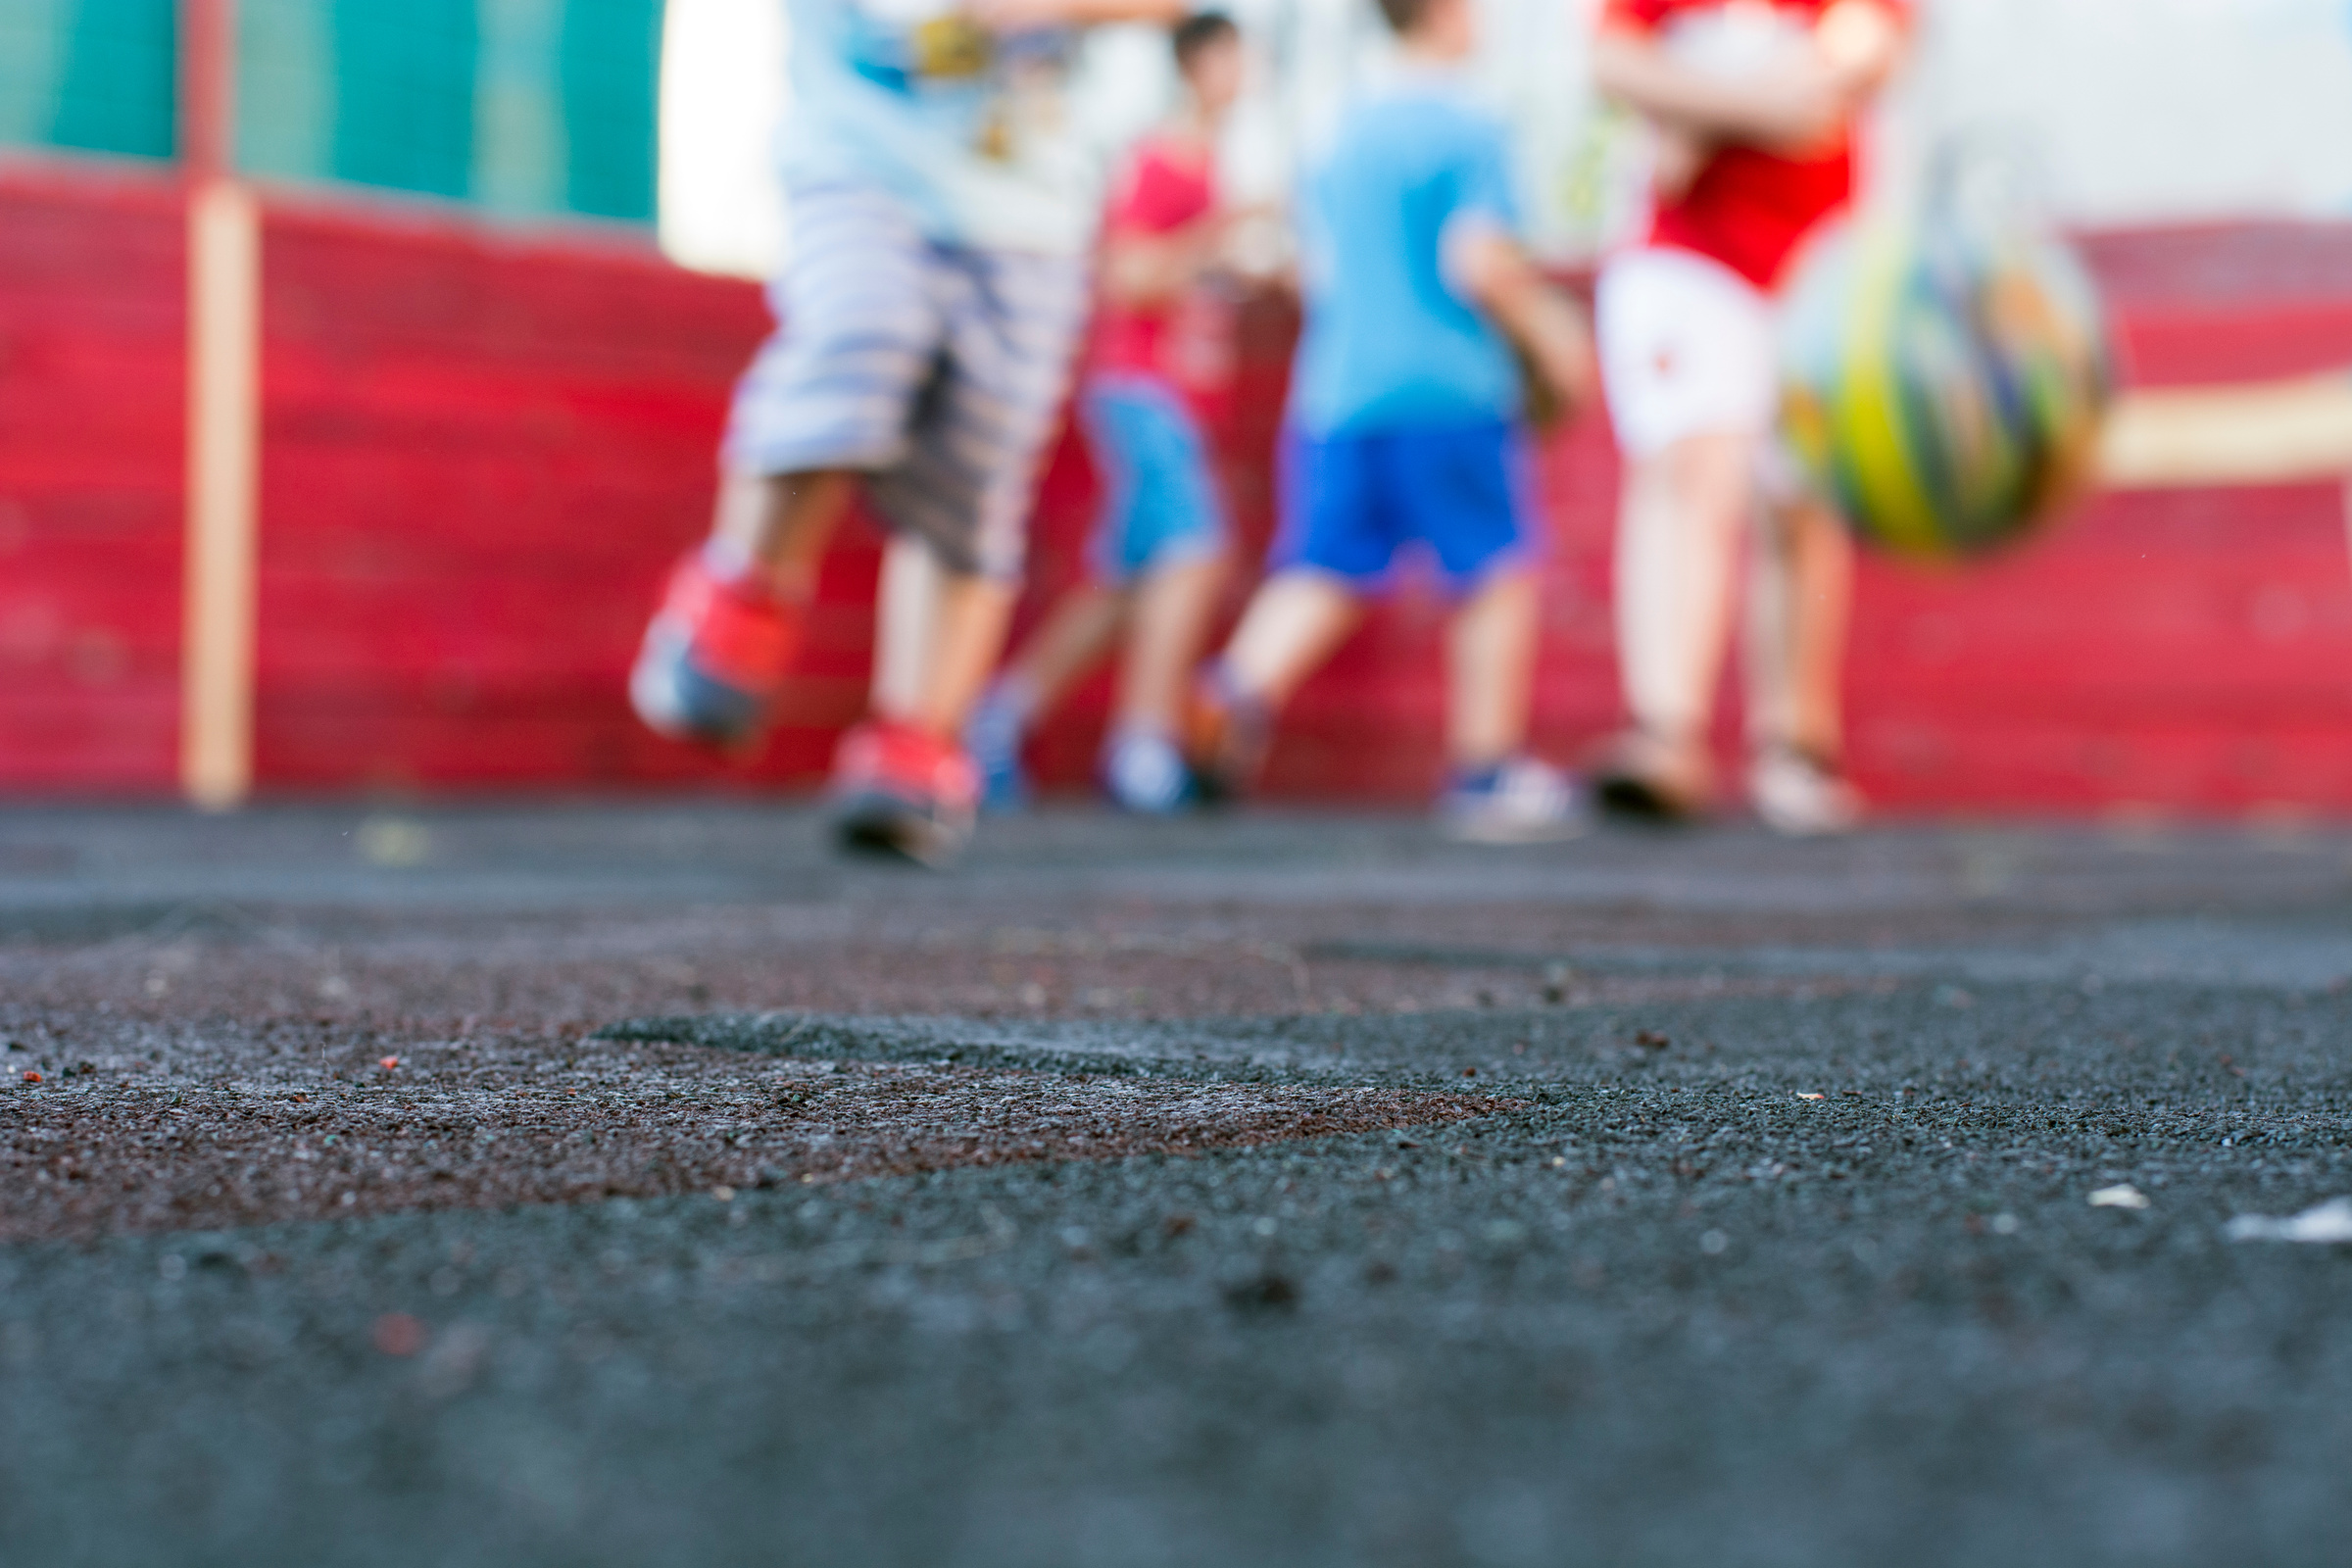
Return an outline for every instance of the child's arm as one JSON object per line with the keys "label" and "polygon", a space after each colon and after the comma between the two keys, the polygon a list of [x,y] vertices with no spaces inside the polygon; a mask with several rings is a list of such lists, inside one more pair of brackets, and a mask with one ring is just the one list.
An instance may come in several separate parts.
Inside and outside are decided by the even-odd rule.
{"label": "child's arm", "polygon": [[1114,230],[1104,241],[1102,263],[1102,288],[1113,303],[1129,306],[1149,306],[1170,301],[1196,284],[1213,266],[1233,220],[1229,214],[1213,213],[1174,230],[1156,233],[1134,230]]}
{"label": "child's arm", "polygon": [[1813,148],[1841,134],[1852,116],[1894,69],[1902,35],[1894,14],[1875,0],[1845,0],[1828,13],[1816,30],[1813,48],[1793,51],[1768,68],[1737,75],[1719,74],[1683,62],[1653,36],[1625,27],[1605,27],[1594,43],[1593,72],[1599,89],[1684,136],[1793,150]]}
{"label": "child's arm", "polygon": [[1139,23],[1177,23],[1190,13],[1189,0],[967,0],[966,9],[973,19],[997,33],[1052,27]]}
{"label": "child's arm", "polygon": [[[1577,308],[1544,278],[1518,243],[1496,225],[1474,221],[1461,223],[1447,237],[1444,259],[1448,281],[1458,293],[1487,315],[1520,351],[1542,384],[1531,392],[1531,420],[1540,426],[1560,416],[1577,412],[1592,400],[1597,378],[1592,338]],[[1548,392],[1550,417],[1544,416]]]}
{"label": "child's arm", "polygon": [[1277,210],[1269,204],[1261,203],[1216,210],[1173,230],[1154,232],[1141,229],[1112,227],[1102,246],[1102,276],[1103,291],[1116,304],[1147,307],[1170,301],[1193,287],[1224,262],[1235,228],[1270,216]]}

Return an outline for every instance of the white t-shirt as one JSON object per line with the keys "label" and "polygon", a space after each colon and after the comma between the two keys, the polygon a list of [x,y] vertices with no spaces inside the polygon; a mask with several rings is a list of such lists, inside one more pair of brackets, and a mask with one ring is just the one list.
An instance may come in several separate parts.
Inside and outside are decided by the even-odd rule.
{"label": "white t-shirt", "polygon": [[1062,90],[1076,39],[1069,28],[997,37],[977,27],[943,0],[791,0],[793,107],[784,129],[783,168],[788,184],[851,183],[884,188],[906,200],[931,237],[948,244],[1059,255],[1082,254],[1093,242],[1099,212],[1100,160],[1072,122]]}

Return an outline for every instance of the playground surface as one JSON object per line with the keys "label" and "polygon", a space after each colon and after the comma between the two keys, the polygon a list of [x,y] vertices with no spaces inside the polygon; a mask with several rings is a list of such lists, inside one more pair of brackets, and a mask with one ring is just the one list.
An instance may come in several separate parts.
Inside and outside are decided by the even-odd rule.
{"label": "playground surface", "polygon": [[2118,826],[1890,825],[1840,843],[1784,844],[1737,827],[1498,852],[1443,846],[1414,818],[1273,813],[1152,825],[1071,810],[992,824],[967,867],[946,878],[838,861],[803,808],[674,803],[387,810],[282,807],[216,820],[154,809],[16,809],[0,816],[0,1551],[9,1563],[882,1564],[2305,1564],[2334,1560],[2352,1514],[2352,1247],[2232,1238],[2230,1223],[2352,1195],[2352,835],[2280,819],[2261,831]]}

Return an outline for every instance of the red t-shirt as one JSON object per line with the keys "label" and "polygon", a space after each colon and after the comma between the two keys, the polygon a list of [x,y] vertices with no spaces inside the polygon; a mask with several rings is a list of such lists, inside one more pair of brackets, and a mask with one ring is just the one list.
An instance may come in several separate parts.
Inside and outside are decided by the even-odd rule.
{"label": "red t-shirt", "polygon": [[[1202,290],[1192,290],[1177,298],[1143,306],[1121,305],[1104,298],[1096,318],[1090,367],[1094,373],[1152,375],[1197,395],[1215,392],[1229,369],[1230,351],[1214,321],[1227,314]],[[1105,241],[1125,236],[1161,236],[1183,229],[1215,212],[1219,201],[1213,159],[1166,136],[1152,135],[1137,145],[1118,173],[1105,222]]]}
{"label": "red t-shirt", "polygon": [[[1845,207],[1852,194],[1855,173],[1851,133],[1818,154],[1795,158],[1749,146],[1728,145],[1714,149],[1685,190],[1656,204],[1651,242],[1684,249],[1717,260],[1764,289],[1772,288],[1791,254],[1821,221]],[[1741,5],[1765,7],[1782,22],[1810,29],[1835,1],[1831,0],[1605,0],[1601,25],[1660,36],[1672,42],[1689,39],[1695,50],[1706,48],[1702,30]],[[1877,0],[1878,4],[1901,18],[1904,0]]]}

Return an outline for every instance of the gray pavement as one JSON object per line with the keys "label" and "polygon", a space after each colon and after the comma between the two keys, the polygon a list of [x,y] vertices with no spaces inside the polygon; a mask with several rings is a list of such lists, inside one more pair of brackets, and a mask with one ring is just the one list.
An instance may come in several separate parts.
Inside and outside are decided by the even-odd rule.
{"label": "gray pavement", "polygon": [[805,812],[708,804],[418,810],[275,809],[213,821],[157,811],[22,810],[0,816],[0,1562],[571,1564],[2331,1564],[2352,1530],[2352,1247],[2230,1241],[2228,1223],[2352,1194],[2352,837],[2333,832],[1914,826],[1797,846],[1732,829],[1494,853],[1440,847],[1412,820],[1270,814],[1158,826],[1070,811],[1001,824],[950,878],[836,862]]}

